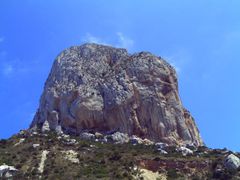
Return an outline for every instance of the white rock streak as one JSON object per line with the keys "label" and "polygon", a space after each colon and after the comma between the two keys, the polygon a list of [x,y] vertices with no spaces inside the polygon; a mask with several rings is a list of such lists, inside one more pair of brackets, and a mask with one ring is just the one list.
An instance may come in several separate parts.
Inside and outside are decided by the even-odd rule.
{"label": "white rock streak", "polygon": [[43,173],[44,169],[45,162],[47,158],[47,156],[49,152],[50,151],[44,150],[42,153],[41,161],[39,165],[39,168],[38,169],[40,173]]}
{"label": "white rock streak", "polygon": [[25,141],[25,138],[21,138],[18,143],[17,143],[13,146],[17,146]]}

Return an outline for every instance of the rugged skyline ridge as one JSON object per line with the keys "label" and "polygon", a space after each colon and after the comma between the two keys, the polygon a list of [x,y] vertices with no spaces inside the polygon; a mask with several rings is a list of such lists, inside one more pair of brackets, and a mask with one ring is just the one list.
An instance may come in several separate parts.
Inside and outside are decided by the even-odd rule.
{"label": "rugged skyline ridge", "polygon": [[161,141],[173,144],[182,144],[193,143],[196,145],[202,145],[203,143],[195,123],[191,115],[183,106],[178,93],[178,85],[176,72],[173,67],[160,57],[155,56],[148,52],[144,52],[136,53],[131,55],[124,49],[90,43],[79,46],[74,46],[63,51],[55,60],[50,74],[45,84],[44,91],[41,97],[40,104],[37,112],[31,125],[32,129],[48,127],[53,130],[76,135],[86,131],[106,133],[118,131],[131,135],[135,135],[155,141]]}

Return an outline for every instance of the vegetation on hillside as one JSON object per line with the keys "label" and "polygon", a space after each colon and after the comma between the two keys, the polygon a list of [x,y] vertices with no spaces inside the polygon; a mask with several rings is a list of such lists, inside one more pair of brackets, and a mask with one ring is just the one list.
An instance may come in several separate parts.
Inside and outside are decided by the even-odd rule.
{"label": "vegetation on hillside", "polygon": [[[219,150],[210,150],[205,147],[199,147],[197,151],[192,155],[184,156],[180,153],[176,152],[172,146],[168,147],[168,154],[160,154],[154,145],[150,146],[142,145],[133,145],[129,143],[123,144],[119,144],[103,143],[83,140],[77,137],[73,137],[76,141],[73,143],[67,143],[66,139],[59,137],[56,133],[40,134],[32,134],[25,132],[14,136],[7,140],[0,140],[0,165],[4,164],[11,165],[20,170],[14,175],[14,179],[36,179],[40,176],[44,179],[143,179],[141,169],[146,169],[161,174],[168,179],[224,179],[237,179],[240,175],[240,171],[230,171],[224,168],[223,163],[224,156],[230,152],[225,149]],[[47,158],[44,164],[43,174],[39,173],[39,166],[42,156],[44,150],[48,151]],[[76,157],[71,157],[79,160],[75,163],[68,158],[65,152],[75,152]],[[34,144],[40,145],[34,147]]]}

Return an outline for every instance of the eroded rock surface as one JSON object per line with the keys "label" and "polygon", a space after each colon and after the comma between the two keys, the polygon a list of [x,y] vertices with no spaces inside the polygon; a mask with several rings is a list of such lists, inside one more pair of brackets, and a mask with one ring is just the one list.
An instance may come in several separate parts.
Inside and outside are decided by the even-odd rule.
{"label": "eroded rock surface", "polygon": [[148,52],[144,52],[136,53],[131,55],[124,49],[115,48],[107,46],[94,44],[85,44],[81,46],[75,46],[65,50],[58,56],[54,62],[51,72],[45,84],[44,91],[41,98],[39,107],[30,128],[42,128],[46,131],[46,127],[58,131],[77,135],[86,130],[104,133],[117,131],[131,135],[135,135],[152,140],[175,144],[193,143],[196,145],[202,145],[202,141],[194,121],[190,114],[183,106],[179,97],[177,78],[175,70],[163,59]]}

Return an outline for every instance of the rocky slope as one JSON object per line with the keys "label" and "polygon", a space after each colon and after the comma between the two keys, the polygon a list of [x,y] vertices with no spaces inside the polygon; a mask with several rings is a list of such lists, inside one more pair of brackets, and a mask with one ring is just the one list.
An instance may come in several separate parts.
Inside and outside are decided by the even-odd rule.
{"label": "rocky slope", "polygon": [[40,105],[31,125],[32,130],[40,129],[45,130],[51,129],[60,132],[77,135],[83,132],[97,132],[106,133],[118,131],[131,135],[135,135],[155,141],[165,142],[171,144],[182,144],[193,143],[196,145],[202,145],[203,143],[195,123],[189,112],[182,105],[178,92],[178,85],[176,73],[173,67],[160,57],[155,56],[148,52],[142,52],[133,54],[129,54],[126,50],[102,45],[92,44],[85,44],[81,46],[75,46],[65,50],[58,56],[54,62],[51,72],[45,84],[44,91],[41,97]]}
{"label": "rocky slope", "polygon": [[123,143],[116,139],[110,143],[108,142],[99,141],[101,138],[98,133],[98,142],[96,137],[91,140],[87,140],[78,136],[71,136],[63,134],[60,135],[54,132],[46,132],[48,133],[36,132],[22,131],[7,140],[0,140],[0,179],[14,179],[18,180],[31,179],[56,179],[63,180],[70,179],[93,180],[97,179],[108,180],[128,179],[159,180],[208,180],[220,179],[225,180],[236,179],[240,179],[240,154],[232,152],[226,149],[211,149],[201,146],[197,147],[191,146],[184,147],[180,146],[173,146],[162,143],[151,143],[151,144],[131,142]]}

